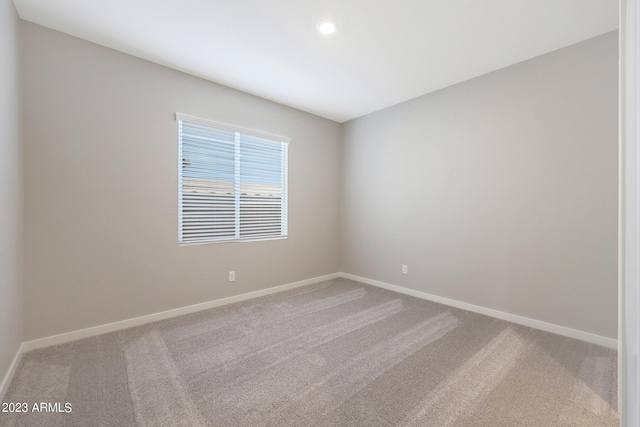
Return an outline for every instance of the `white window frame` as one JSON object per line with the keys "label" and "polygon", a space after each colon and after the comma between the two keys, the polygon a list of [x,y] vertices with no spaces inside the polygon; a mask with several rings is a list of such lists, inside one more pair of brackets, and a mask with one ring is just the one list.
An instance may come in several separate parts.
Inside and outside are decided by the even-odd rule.
{"label": "white window frame", "polygon": [[[280,240],[287,239],[288,235],[288,146],[290,142],[290,138],[215,121],[176,112],[175,119],[178,124],[178,240],[179,246],[188,246],[192,245],[230,243]],[[283,143],[285,148],[283,153],[282,166],[284,170],[282,181],[281,216],[281,234],[276,236],[270,236],[251,238],[240,238],[239,233],[240,211],[240,159],[239,155],[240,145],[236,144],[235,163],[235,203],[236,235],[232,238],[223,238],[198,241],[183,241],[183,187],[182,172],[183,162],[182,143],[179,124],[180,121],[206,126],[217,129],[230,131],[235,133],[236,143],[238,142],[239,134],[261,138],[276,142]]]}

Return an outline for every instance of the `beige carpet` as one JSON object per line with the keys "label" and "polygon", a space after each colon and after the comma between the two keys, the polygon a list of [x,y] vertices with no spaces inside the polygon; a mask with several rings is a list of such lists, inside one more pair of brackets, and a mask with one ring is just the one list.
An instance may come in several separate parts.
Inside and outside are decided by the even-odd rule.
{"label": "beige carpet", "polygon": [[[446,426],[618,426],[616,386],[616,351],[349,281],[338,279],[265,297],[24,354],[4,402],[28,402],[30,413],[0,415],[1,426]],[[71,404],[71,413],[30,412],[35,402]]]}

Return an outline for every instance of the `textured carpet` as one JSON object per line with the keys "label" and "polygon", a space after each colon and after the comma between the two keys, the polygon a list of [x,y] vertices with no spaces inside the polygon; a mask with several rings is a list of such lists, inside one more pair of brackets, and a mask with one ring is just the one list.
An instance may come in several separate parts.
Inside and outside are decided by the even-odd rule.
{"label": "textured carpet", "polygon": [[[338,279],[256,299],[27,353],[22,359],[4,402],[28,402],[29,413],[0,413],[0,426],[343,426],[617,426],[616,351],[342,279]],[[71,403],[71,412],[33,412],[32,406],[41,403]]]}

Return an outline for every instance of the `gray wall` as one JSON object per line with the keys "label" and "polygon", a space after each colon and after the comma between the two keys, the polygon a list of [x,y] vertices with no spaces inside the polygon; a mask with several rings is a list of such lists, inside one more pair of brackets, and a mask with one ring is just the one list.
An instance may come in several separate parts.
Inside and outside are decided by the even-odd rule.
{"label": "gray wall", "polygon": [[0,0],[0,210],[0,383],[8,369],[22,340],[22,266],[23,238],[22,225],[23,221],[21,132],[22,128],[20,98],[18,18],[11,0]]}
{"label": "gray wall", "polygon": [[[261,289],[339,271],[343,271],[482,306],[615,338],[616,334],[617,120],[617,33],[611,33],[351,121],[344,126],[34,25],[22,22],[25,197],[25,340],[33,339]],[[290,156],[290,238],[283,241],[177,247],[176,146],[176,111],[292,137]],[[237,282],[227,283],[227,270],[237,271]],[[399,272],[402,263],[409,264],[409,275]]]}
{"label": "gray wall", "polygon": [[[340,132],[339,124],[237,91],[28,23],[22,22],[22,42],[24,69],[25,267],[25,340],[34,339],[289,283],[338,271],[339,156]],[[177,126],[173,116],[175,111],[290,137],[289,239],[278,241],[177,246]],[[227,271],[236,270],[237,281],[228,283]]]}
{"label": "gray wall", "polygon": [[[610,337],[616,337],[617,299],[617,238],[618,68],[617,31],[586,41],[348,122],[344,128],[342,155],[342,271],[473,304]],[[409,275],[401,275],[401,264],[408,264]]]}

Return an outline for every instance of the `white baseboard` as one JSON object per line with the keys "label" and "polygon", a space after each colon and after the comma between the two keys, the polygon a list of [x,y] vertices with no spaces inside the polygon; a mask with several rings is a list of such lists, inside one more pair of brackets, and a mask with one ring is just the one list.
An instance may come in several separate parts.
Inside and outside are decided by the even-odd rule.
{"label": "white baseboard", "polygon": [[[152,314],[107,324],[24,342],[12,365],[14,371],[21,353],[36,349],[70,342],[85,338],[132,327],[242,301],[341,277],[408,295],[485,315],[530,327],[611,348],[617,348],[617,340],[610,338],[517,315],[483,307],[379,281],[346,273],[334,273],[266,289],[211,301]],[[13,371],[9,370],[3,381],[0,391],[4,391],[7,379],[13,377]]]}
{"label": "white baseboard", "polygon": [[360,282],[415,297],[439,303],[453,307],[481,314],[552,333],[564,336],[610,348],[617,349],[617,339],[610,338],[574,329],[529,318],[479,306],[411,289],[347,273],[339,273],[340,277]]}
{"label": "white baseboard", "polygon": [[278,286],[220,299],[179,308],[143,316],[93,327],[24,342],[21,347],[22,351],[25,352],[32,350],[66,343],[89,337],[103,334],[174,317],[251,299],[328,280],[334,279],[339,277],[339,273],[335,273],[326,275]]}
{"label": "white baseboard", "polygon": [[24,342],[19,347],[11,363],[7,372],[2,380],[0,384],[0,402],[2,402],[16,371],[22,354],[24,351]]}

